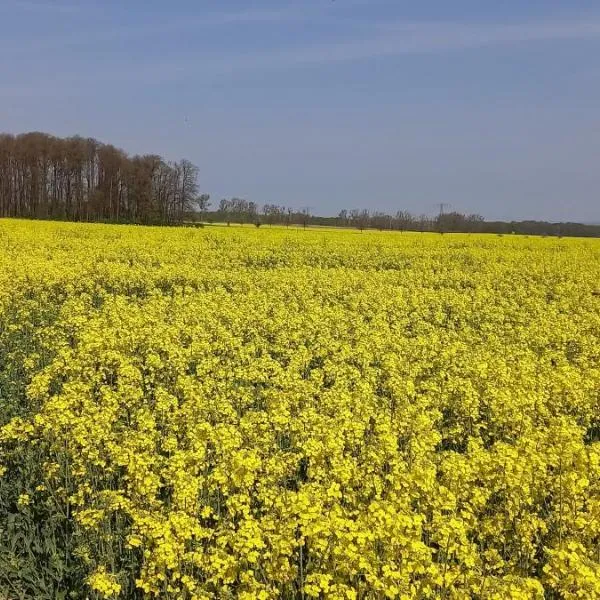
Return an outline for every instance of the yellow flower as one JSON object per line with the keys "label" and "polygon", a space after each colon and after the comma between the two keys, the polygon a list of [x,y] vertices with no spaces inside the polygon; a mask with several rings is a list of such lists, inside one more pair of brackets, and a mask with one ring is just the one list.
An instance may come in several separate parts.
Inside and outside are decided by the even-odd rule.
{"label": "yellow flower", "polygon": [[31,502],[31,499],[29,494],[20,494],[17,503],[19,507],[23,508],[29,506]]}
{"label": "yellow flower", "polygon": [[[74,532],[76,562],[91,571],[79,583],[101,597],[115,597],[135,588],[150,599],[162,597],[275,599],[303,592],[308,597],[353,600],[357,598],[600,598],[597,541],[600,514],[599,329],[597,283],[600,279],[600,241],[591,240],[424,234],[211,227],[201,230],[30,222],[4,220],[0,222],[0,388],[17,391],[1,397],[0,473],[20,486],[3,505],[24,508],[32,501],[27,491],[45,492],[33,499],[49,512],[48,526]],[[138,192],[129,186],[119,191],[126,198]]]}
{"label": "yellow flower", "polygon": [[99,593],[104,598],[110,598],[118,596],[121,590],[121,585],[116,580],[114,576],[106,571],[105,567],[99,567],[88,579],[88,584],[91,589]]}

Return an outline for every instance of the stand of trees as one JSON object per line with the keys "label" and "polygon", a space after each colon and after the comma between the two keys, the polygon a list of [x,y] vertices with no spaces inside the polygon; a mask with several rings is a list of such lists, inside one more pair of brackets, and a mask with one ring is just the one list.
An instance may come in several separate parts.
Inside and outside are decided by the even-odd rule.
{"label": "stand of trees", "polygon": [[243,224],[246,223],[255,223],[258,221],[259,209],[258,205],[254,202],[240,198],[234,197],[230,199],[220,199],[219,207],[216,213],[223,222],[231,223],[231,222]]}
{"label": "stand of trees", "polygon": [[90,138],[74,137],[63,139],[46,134],[34,132],[16,136],[5,134],[0,135],[0,217],[49,218],[83,221],[105,221],[143,223],[176,223],[182,221],[186,213],[196,207],[206,209],[206,196],[198,196],[198,168],[189,161],[168,162],[157,155],[129,156],[123,151]]}
{"label": "stand of trees", "polygon": [[44,133],[34,132],[20,135],[0,134],[0,217],[40,218],[85,221],[102,221],[150,224],[176,224],[201,221],[252,224],[350,227],[361,230],[370,229],[404,231],[463,232],[600,237],[600,225],[530,221],[514,222],[486,221],[479,215],[466,215],[456,212],[442,213],[435,217],[424,215],[415,216],[404,210],[391,214],[363,209],[343,210],[335,217],[312,215],[309,208],[299,210],[275,204],[260,205],[242,198],[222,199],[211,213],[209,194],[198,194],[198,168],[189,161],[169,162],[157,155],[130,156],[121,150],[91,138],[73,137],[61,139]]}
{"label": "stand of trees", "polygon": [[[265,225],[325,226],[354,228],[360,230],[368,229],[402,231],[438,232],[443,233],[458,232],[561,236],[600,237],[600,225],[589,225],[577,223],[553,223],[541,221],[485,221],[483,217],[477,214],[465,215],[458,212],[447,212],[434,217],[426,215],[415,215],[403,210],[397,212],[393,215],[382,212],[371,212],[365,209],[342,210],[336,217],[327,217],[310,214],[307,209],[298,210],[283,206],[266,204],[260,209],[256,203],[237,198],[221,200],[218,209],[204,215],[209,222],[214,222]],[[197,213],[188,215],[189,220],[197,220]]]}
{"label": "stand of trees", "polygon": [[273,204],[266,204],[261,207],[256,203],[235,197],[230,199],[221,199],[218,208],[207,215],[210,222],[234,223],[245,224],[249,223],[259,225],[265,224],[272,225],[309,225],[324,224],[317,221],[329,221],[330,219],[326,217],[311,216],[308,209],[298,210]]}

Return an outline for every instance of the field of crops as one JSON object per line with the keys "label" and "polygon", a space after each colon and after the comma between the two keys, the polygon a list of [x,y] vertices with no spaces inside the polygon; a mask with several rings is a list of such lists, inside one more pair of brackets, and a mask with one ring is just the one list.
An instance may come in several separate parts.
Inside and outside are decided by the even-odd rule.
{"label": "field of crops", "polygon": [[600,599],[600,240],[212,227],[201,230],[0,221],[0,598],[159,598],[182,599],[370,598]]}

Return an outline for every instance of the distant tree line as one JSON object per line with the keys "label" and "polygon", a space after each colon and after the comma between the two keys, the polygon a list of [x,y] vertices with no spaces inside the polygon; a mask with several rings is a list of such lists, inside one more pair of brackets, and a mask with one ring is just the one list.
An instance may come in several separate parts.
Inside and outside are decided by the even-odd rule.
{"label": "distant tree line", "polygon": [[251,223],[259,226],[263,224],[272,225],[318,225],[320,220],[329,222],[330,218],[311,215],[307,209],[299,210],[288,207],[272,204],[258,205],[257,203],[236,197],[229,199],[221,199],[218,208],[207,215],[209,222],[216,222],[244,224]]}
{"label": "distant tree line", "polygon": [[[480,215],[455,212],[441,213],[434,217],[425,214],[414,215],[407,211],[401,210],[393,214],[363,209],[343,210],[335,217],[329,217],[314,215],[307,209],[300,210],[273,204],[266,204],[261,207],[257,204],[240,198],[221,199],[217,209],[203,214],[208,222],[265,225],[346,227],[361,230],[371,229],[380,230],[434,232],[445,233],[458,232],[561,236],[600,237],[600,225],[589,225],[577,223],[555,223],[540,221],[487,221]],[[198,213],[188,214],[188,220],[198,220]]]}
{"label": "distant tree line", "polygon": [[530,221],[513,222],[485,221],[479,214],[465,215],[458,212],[441,213],[436,216],[414,215],[404,210],[391,214],[363,209],[343,210],[335,217],[313,215],[309,208],[297,209],[275,204],[259,204],[239,197],[223,198],[211,212],[209,194],[199,194],[198,168],[189,161],[170,162],[155,154],[130,156],[121,150],[91,138],[76,137],[62,138],[37,132],[18,135],[0,134],[0,217],[10,217],[142,223],[147,224],[188,224],[192,222],[218,222],[261,225],[327,226],[399,231],[462,232],[600,237],[600,225]]}
{"label": "distant tree line", "polygon": [[181,221],[186,213],[195,208],[203,209],[206,204],[206,196],[198,196],[198,168],[189,161],[169,162],[157,155],[129,156],[121,150],[91,138],[73,137],[62,139],[47,134],[34,132],[15,136],[7,134],[0,134],[0,217],[51,218],[81,221],[93,221],[102,220],[118,222],[153,223],[176,223]]}

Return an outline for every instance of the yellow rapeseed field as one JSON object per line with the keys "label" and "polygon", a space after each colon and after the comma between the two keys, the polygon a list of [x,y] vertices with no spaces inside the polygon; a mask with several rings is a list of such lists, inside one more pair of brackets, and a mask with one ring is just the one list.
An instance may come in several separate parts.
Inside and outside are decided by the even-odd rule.
{"label": "yellow rapeseed field", "polygon": [[222,227],[194,229],[4,221],[0,225],[0,595],[10,598],[329,599],[600,599],[600,240]]}

